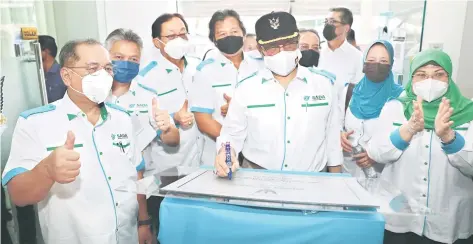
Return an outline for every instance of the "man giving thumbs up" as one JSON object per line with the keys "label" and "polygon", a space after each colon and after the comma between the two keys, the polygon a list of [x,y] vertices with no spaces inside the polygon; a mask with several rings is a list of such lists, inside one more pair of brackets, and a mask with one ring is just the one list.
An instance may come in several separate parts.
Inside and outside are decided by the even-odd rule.
{"label": "man giving thumbs up", "polygon": [[38,204],[38,213],[44,243],[53,244],[100,244],[139,243],[138,230],[144,233],[145,227],[138,228],[139,215],[138,210],[146,214],[145,207],[139,205],[136,193],[116,191],[125,182],[134,182],[145,168],[141,152],[136,145],[132,120],[129,113],[117,105],[104,102],[111,89],[114,71],[108,52],[99,42],[92,40],[67,42],[60,53],[61,77],[68,88],[64,98],[55,103],[26,111],[20,114],[13,134],[10,154],[3,173],[2,184],[8,186],[8,191],[14,204],[20,206]]}

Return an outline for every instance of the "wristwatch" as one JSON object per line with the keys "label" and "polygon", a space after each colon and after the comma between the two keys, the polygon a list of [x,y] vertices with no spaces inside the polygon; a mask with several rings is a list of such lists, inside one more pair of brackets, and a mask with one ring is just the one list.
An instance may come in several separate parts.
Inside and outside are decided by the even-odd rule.
{"label": "wristwatch", "polygon": [[152,221],[152,220],[153,219],[149,218],[146,220],[138,220],[138,227],[141,226],[147,226],[151,225]]}

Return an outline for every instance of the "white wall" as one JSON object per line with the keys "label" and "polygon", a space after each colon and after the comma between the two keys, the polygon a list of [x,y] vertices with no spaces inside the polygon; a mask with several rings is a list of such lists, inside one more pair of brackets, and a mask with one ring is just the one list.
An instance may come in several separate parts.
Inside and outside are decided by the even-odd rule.
{"label": "white wall", "polygon": [[460,88],[463,95],[469,97],[473,97],[473,83],[471,79],[471,70],[473,66],[473,50],[471,47],[471,41],[473,37],[473,2],[466,0],[453,0],[449,1],[429,0],[427,2],[424,30],[423,51],[431,46],[431,44],[443,44],[443,50],[450,55],[453,65],[453,73],[452,78]]}
{"label": "white wall", "polygon": [[97,17],[97,7],[95,1],[53,1],[53,9],[57,44],[59,49],[69,40],[89,38],[100,39],[98,27],[99,20]]}
{"label": "white wall", "polygon": [[426,15],[424,29],[423,50],[428,49],[431,44],[439,43],[443,44],[443,50],[449,54],[453,63],[453,77],[456,78],[458,72],[460,55],[461,51],[460,49],[462,41],[466,11],[468,2],[467,0],[454,0],[448,1],[428,0],[427,2]]}
{"label": "white wall", "polygon": [[104,21],[104,26],[99,30],[100,41],[104,42],[109,33],[118,28],[126,28],[134,30],[143,39],[145,47],[152,45],[151,26],[157,17],[164,13],[173,13],[177,10],[174,1],[162,0],[149,1],[143,0],[129,0],[127,1],[97,1],[98,9],[97,11],[98,19]]}
{"label": "white wall", "polygon": [[466,18],[464,23],[462,43],[461,45],[460,54],[458,65],[458,69],[456,79],[456,81],[463,95],[469,98],[473,98],[473,80],[472,76],[473,60],[473,50],[471,41],[473,40],[473,2],[468,2],[468,5],[466,9]]}

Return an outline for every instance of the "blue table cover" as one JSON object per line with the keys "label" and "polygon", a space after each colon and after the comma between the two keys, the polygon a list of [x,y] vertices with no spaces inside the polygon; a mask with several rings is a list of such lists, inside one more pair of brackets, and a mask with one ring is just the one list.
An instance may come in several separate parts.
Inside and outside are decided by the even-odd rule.
{"label": "blue table cover", "polygon": [[242,244],[256,243],[261,244],[286,244],[290,243],[301,244],[305,243],[338,244],[348,243],[353,244],[382,244],[383,240],[385,223],[382,214],[378,213],[330,212],[320,212],[313,214],[305,214],[301,211],[247,207],[195,200],[172,198],[165,198],[161,204],[160,211],[160,232],[158,238],[161,244]]}

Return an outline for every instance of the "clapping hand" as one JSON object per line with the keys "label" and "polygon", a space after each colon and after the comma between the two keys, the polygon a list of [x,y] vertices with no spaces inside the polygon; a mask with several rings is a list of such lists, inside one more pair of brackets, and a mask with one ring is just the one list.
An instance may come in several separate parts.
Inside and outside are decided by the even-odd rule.
{"label": "clapping hand", "polygon": [[413,101],[414,107],[414,111],[411,115],[411,117],[408,122],[408,131],[413,135],[424,130],[424,116],[422,104],[423,100],[419,95],[416,100],[418,101]]}
{"label": "clapping hand", "polygon": [[454,139],[455,135],[454,130],[450,127],[452,126],[454,122],[450,120],[450,118],[453,113],[453,108],[450,107],[450,101],[444,97],[440,103],[437,114],[435,120],[435,132],[442,142],[446,143],[450,142]]}

